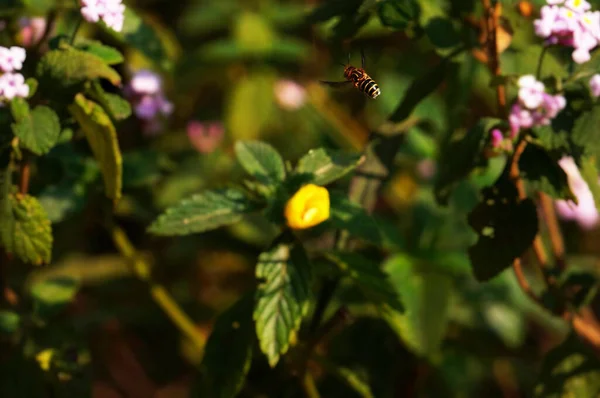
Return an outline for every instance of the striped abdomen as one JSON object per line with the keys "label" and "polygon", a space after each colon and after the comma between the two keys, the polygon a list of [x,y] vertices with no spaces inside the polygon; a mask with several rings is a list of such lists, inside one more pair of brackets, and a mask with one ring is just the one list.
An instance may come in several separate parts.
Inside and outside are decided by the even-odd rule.
{"label": "striped abdomen", "polygon": [[373,79],[369,77],[367,73],[362,69],[357,68],[350,66],[348,66],[345,71],[344,76],[349,80],[353,82],[355,87],[368,96],[374,99],[378,97],[381,93],[379,88]]}

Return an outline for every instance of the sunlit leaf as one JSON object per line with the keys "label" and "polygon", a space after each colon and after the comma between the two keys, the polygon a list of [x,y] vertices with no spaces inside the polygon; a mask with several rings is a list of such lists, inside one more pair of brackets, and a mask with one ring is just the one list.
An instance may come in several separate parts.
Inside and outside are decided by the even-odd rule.
{"label": "sunlit leaf", "polygon": [[101,59],[109,65],[121,64],[124,60],[124,58],[120,51],[112,47],[106,45],[98,41],[94,40],[86,40],[77,43],[76,47],[79,49],[94,55]]}
{"label": "sunlit leaf", "polygon": [[278,152],[271,145],[258,141],[238,141],[235,145],[235,152],[238,160],[247,173],[258,179],[260,182],[268,184],[275,184],[284,180],[285,176],[285,168],[283,160]]}
{"label": "sunlit leaf", "polygon": [[[21,146],[38,155],[42,155],[48,152],[56,144],[61,132],[59,118],[53,110],[45,106],[38,106],[31,111],[24,101],[15,100],[10,103],[16,121],[12,126],[13,132],[20,140]],[[24,106],[18,106],[19,103],[24,104]]]}
{"label": "sunlit leaf", "polygon": [[319,185],[326,185],[344,176],[356,168],[360,163],[362,159],[361,154],[353,154],[341,152],[332,152],[320,147],[319,149],[310,150],[307,154],[300,159],[296,168],[295,172],[299,174],[310,174],[312,177],[312,183]]}
{"label": "sunlit leaf", "polygon": [[30,293],[34,301],[34,307],[37,314],[45,318],[55,315],[67,306],[73,299],[79,288],[79,282],[72,278],[63,276],[53,277],[40,280],[31,286]]}

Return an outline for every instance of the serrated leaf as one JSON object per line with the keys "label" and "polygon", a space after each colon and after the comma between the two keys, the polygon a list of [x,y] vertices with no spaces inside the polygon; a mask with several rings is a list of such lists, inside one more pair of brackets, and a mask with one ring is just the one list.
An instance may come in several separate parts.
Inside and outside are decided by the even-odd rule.
{"label": "serrated leaf", "polygon": [[267,251],[262,253],[259,257],[256,269],[256,277],[260,281],[256,293],[256,304],[253,315],[256,325],[256,330],[261,350],[267,357],[269,363],[272,368],[278,363],[280,356],[287,352],[291,342],[295,340],[303,317],[308,310],[311,276],[311,267],[303,247],[298,244],[293,245],[282,243],[275,245]]}
{"label": "serrated leaf", "polygon": [[538,220],[536,206],[530,198],[519,200],[517,190],[507,176],[502,176],[494,186],[482,190],[483,199],[472,211],[468,217],[469,224],[479,236],[477,242],[468,251],[475,278],[483,282],[493,278],[512,265],[513,261],[522,255],[531,245],[538,231]]}
{"label": "serrated leaf", "polygon": [[600,188],[599,173],[596,166],[596,162],[595,157],[582,157],[580,160],[580,172],[582,177],[589,187],[595,202],[596,208],[600,210]]}
{"label": "serrated leaf", "polygon": [[85,40],[85,41],[77,43],[76,47],[81,50],[94,55],[102,60],[109,65],[114,65],[122,63],[124,61],[124,57],[120,51],[113,47],[108,46],[98,41],[94,40]]}
{"label": "serrated leaf", "polygon": [[151,233],[158,235],[184,235],[203,232],[240,221],[244,215],[257,210],[253,203],[249,200],[244,192],[236,188],[228,188],[212,191],[207,191],[193,196],[168,209],[152,223],[148,230]]}
{"label": "serrated leaf", "polygon": [[529,184],[533,189],[543,192],[556,199],[576,199],[569,186],[568,179],[566,173],[544,148],[538,145],[530,143],[526,147],[519,160],[519,168],[521,175]]}
{"label": "serrated leaf", "polygon": [[575,333],[571,333],[565,341],[548,353],[544,359],[536,387],[534,396],[541,398],[592,397],[597,397],[600,393],[600,362],[592,351],[580,341],[579,337]]}
{"label": "serrated leaf", "polygon": [[119,95],[105,92],[100,84],[96,80],[92,85],[91,89],[89,90],[88,94],[94,101],[98,102],[111,117],[114,120],[122,120],[126,119],[131,115],[132,111],[130,103]]}
{"label": "serrated leaf", "polygon": [[285,180],[285,167],[284,162],[279,153],[271,145],[258,141],[238,141],[235,145],[235,152],[238,160],[247,173],[254,177],[261,182],[267,184],[275,184]]}
{"label": "serrated leaf", "polygon": [[17,193],[8,195],[8,200],[10,204],[10,214],[8,222],[3,219],[3,227],[0,231],[2,242],[7,253],[15,254],[22,261],[36,265],[40,265],[44,263],[49,263],[51,259],[53,238],[51,224],[45,211],[36,198],[28,195],[22,195]]}
{"label": "serrated leaf", "polygon": [[48,95],[56,91],[61,92],[68,90],[73,94],[77,91],[84,82],[100,78],[106,79],[116,86],[120,85],[121,81],[120,75],[103,60],[95,55],[69,47],[63,47],[63,48],[47,52],[40,61],[37,67],[37,73],[41,90]]}
{"label": "serrated leaf", "polygon": [[485,160],[483,157],[482,151],[489,136],[489,131],[496,126],[502,123],[501,119],[487,118],[482,118],[467,132],[461,137],[450,141],[442,147],[439,163],[445,166],[439,169],[439,173],[435,183],[435,190],[436,200],[441,204],[446,205],[456,184],[469,175],[477,166],[482,165]]}
{"label": "serrated leaf", "polygon": [[34,307],[36,314],[45,318],[55,315],[63,309],[72,301],[80,287],[79,283],[76,279],[65,276],[55,276],[41,279],[33,284],[30,289],[30,293],[34,302]]}
{"label": "serrated leaf", "polygon": [[402,339],[413,352],[425,357],[432,357],[439,353],[441,344],[446,332],[448,321],[449,297],[451,293],[452,277],[446,274],[437,272],[430,268],[425,267],[416,260],[405,255],[396,255],[387,260],[383,268],[390,276],[391,282],[401,296],[403,305],[406,309],[404,314],[389,312],[385,317],[392,328]]}
{"label": "serrated leaf", "polygon": [[116,201],[121,197],[122,181],[122,158],[115,128],[109,117],[100,105],[86,98],[81,94],[77,94],[75,98],[75,102],[68,107],[69,110],[80,126],[85,135],[97,161],[98,161],[105,185],[105,192],[108,197]]}
{"label": "serrated leaf", "polygon": [[395,311],[404,312],[404,307],[400,300],[397,292],[391,282],[389,275],[375,262],[361,255],[354,253],[346,253],[336,252],[327,256],[337,264],[346,276],[350,277],[362,292],[367,299],[378,305],[386,305]]}
{"label": "serrated leaf", "polygon": [[203,389],[202,394],[216,398],[235,398],[243,386],[246,375],[250,368],[254,338],[254,324],[252,319],[253,303],[253,296],[249,295],[244,297],[218,317],[206,345],[201,366],[203,377]]}
{"label": "serrated leaf", "polygon": [[31,112],[25,101],[11,101],[11,110],[16,121],[17,122],[12,124],[12,129],[15,136],[19,138],[21,146],[27,149],[37,155],[42,155],[50,151],[57,143],[61,130],[59,118],[53,110],[45,106],[37,106]]}
{"label": "serrated leaf", "polygon": [[364,208],[348,199],[345,194],[335,191],[330,191],[330,222],[335,228],[348,231],[352,235],[373,243],[379,244],[382,239],[380,230],[374,218],[366,212]]}
{"label": "serrated leaf", "polygon": [[360,163],[363,158],[360,154],[353,154],[341,152],[330,152],[323,148],[311,150],[304,156],[300,159],[296,168],[295,172],[299,174],[308,174],[312,176],[311,182],[318,185],[326,185],[344,176],[356,168]]}

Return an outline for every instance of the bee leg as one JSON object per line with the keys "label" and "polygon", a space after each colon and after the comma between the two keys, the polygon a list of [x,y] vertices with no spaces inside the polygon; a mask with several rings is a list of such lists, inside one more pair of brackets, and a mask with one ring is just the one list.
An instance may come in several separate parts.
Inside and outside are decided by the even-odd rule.
{"label": "bee leg", "polygon": [[361,66],[364,70],[365,67],[365,57],[364,50],[362,47],[360,51],[361,53]]}

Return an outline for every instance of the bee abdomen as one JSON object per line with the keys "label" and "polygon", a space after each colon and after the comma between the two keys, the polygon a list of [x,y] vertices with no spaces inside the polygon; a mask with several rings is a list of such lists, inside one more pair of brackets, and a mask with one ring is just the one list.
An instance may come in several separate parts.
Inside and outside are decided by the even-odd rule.
{"label": "bee abdomen", "polygon": [[380,89],[375,81],[369,77],[360,82],[360,83],[358,87],[360,91],[361,91],[373,99],[377,98],[380,94],[381,93]]}

